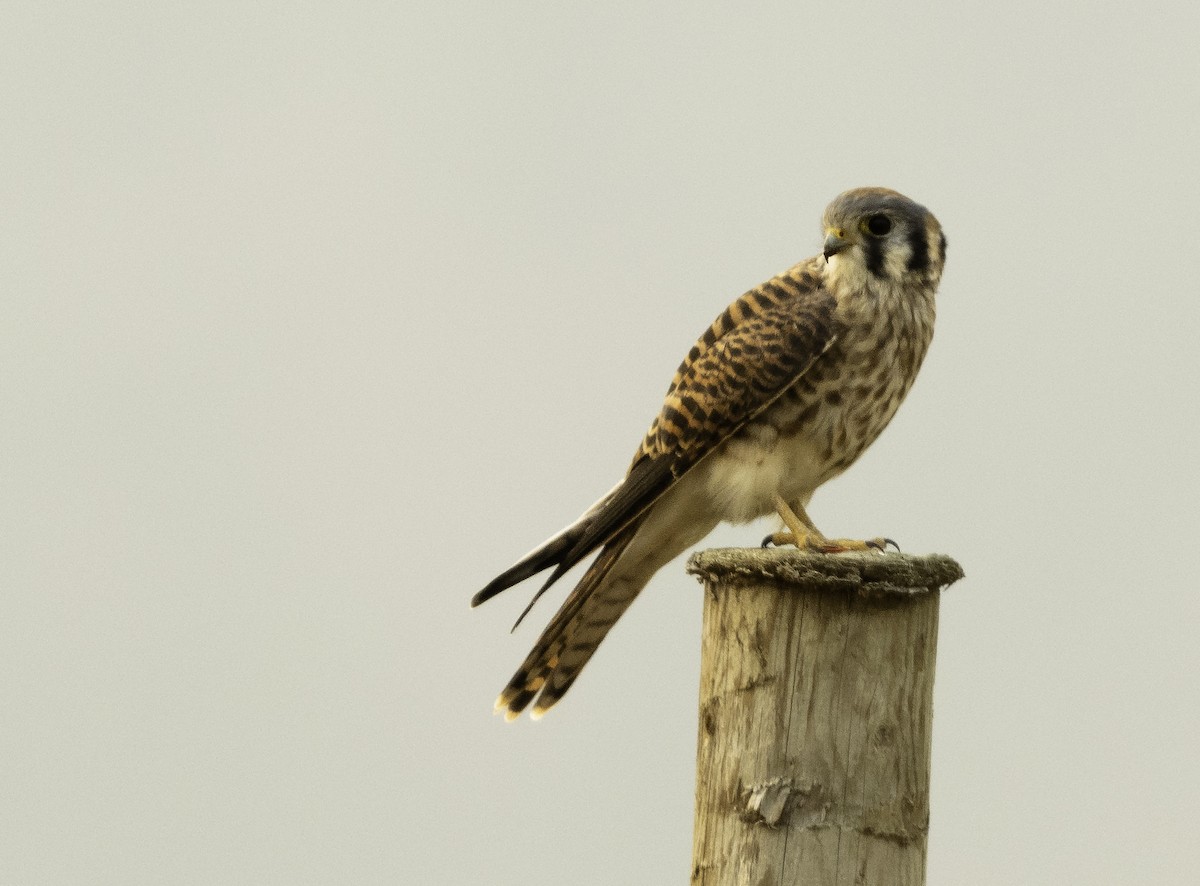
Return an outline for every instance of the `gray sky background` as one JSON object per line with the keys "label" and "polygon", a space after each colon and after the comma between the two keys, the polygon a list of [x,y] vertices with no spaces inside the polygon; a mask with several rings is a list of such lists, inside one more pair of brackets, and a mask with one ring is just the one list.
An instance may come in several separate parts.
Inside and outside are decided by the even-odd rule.
{"label": "gray sky background", "polygon": [[[685,350],[730,299],[819,248],[821,209],[846,187],[887,184],[927,204],[942,220],[951,242],[934,348],[895,423],[854,469],[819,492],[810,511],[829,533],[894,536],[907,551],[952,553],[969,574],[943,601],[937,686],[930,884],[1191,884],[1200,861],[1197,544],[1200,291],[1200,10],[1196,3],[1011,2],[987,9],[955,3],[756,4],[4,4],[0,18],[0,882],[8,884],[658,884],[686,882],[690,857],[701,590],[677,562],[659,575],[551,717],[509,725],[491,715],[492,701],[564,593],[549,596],[514,637],[507,632],[533,586],[472,612],[466,601],[489,577],[574,517],[620,476]],[[710,545],[756,544],[766,525],[717,530]]]}

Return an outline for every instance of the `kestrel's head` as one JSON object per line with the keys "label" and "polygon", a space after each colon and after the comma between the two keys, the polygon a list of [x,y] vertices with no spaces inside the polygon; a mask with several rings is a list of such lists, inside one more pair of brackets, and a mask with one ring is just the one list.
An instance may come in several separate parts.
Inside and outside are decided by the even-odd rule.
{"label": "kestrel's head", "polygon": [[823,225],[826,237],[823,252],[831,274],[848,282],[868,283],[868,276],[898,284],[919,283],[936,285],[941,276],[946,250],[946,239],[937,220],[927,209],[895,191],[883,188],[872,187],[850,190],[840,195],[824,210]]}

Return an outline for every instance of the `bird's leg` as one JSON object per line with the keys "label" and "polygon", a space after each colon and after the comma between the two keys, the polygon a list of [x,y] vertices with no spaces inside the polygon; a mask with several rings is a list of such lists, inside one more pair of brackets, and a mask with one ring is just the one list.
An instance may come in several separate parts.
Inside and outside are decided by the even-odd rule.
{"label": "bird's leg", "polygon": [[802,505],[797,501],[794,508],[781,497],[777,493],[774,497],[774,505],[787,530],[772,534],[763,540],[763,546],[772,545],[795,545],[796,547],[817,549],[826,540],[809,518]]}
{"label": "bird's leg", "polygon": [[763,540],[763,546],[772,545],[790,545],[822,553],[838,553],[857,550],[874,550],[882,552],[889,543],[899,551],[898,545],[890,539],[876,538],[863,541],[848,539],[827,539],[815,526],[800,502],[790,505],[776,493],[773,504],[788,530],[772,534]]}

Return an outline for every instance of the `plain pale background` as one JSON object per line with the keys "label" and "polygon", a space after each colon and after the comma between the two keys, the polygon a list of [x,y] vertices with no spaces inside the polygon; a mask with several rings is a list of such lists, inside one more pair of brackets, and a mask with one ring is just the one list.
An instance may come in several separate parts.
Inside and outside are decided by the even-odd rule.
{"label": "plain pale background", "polygon": [[[0,18],[0,882],[7,884],[662,884],[687,882],[690,855],[701,590],[677,562],[662,571],[551,717],[505,725],[491,703],[564,593],[550,594],[515,637],[507,632],[533,586],[471,612],[466,601],[492,575],[578,514],[619,477],[689,345],[731,298],[819,248],[821,209],[846,187],[887,184],[930,206],[951,243],[934,347],[900,416],[859,465],[817,494],[810,511],[831,534],[894,536],[907,551],[952,553],[969,576],[942,600],[929,884],[1192,884],[1200,861],[1197,544],[1200,290],[1200,8],[1194,3],[1014,2],[984,8],[962,4],[428,3],[379,4],[5,4]],[[754,544],[771,525],[719,528],[708,545]]]}

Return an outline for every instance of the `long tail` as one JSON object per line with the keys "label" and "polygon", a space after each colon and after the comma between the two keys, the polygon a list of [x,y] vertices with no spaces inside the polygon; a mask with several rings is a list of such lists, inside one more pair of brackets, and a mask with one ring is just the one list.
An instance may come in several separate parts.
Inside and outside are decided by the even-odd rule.
{"label": "long tail", "polygon": [[514,629],[524,618],[536,602],[559,577],[599,545],[597,541],[581,549],[580,542],[585,540],[589,529],[594,526],[596,514],[607,506],[624,484],[623,480],[588,509],[577,521],[540,545],[491,581],[471,598],[471,606],[476,607],[503,591],[552,566],[556,567],[555,571],[538,591],[517,620]]}
{"label": "long tail", "polygon": [[625,528],[606,544],[544,631],[521,666],[497,699],[496,710],[504,712],[506,719],[513,720],[533,701],[532,717],[538,718],[551,708],[568,690],[607,634],[649,580],[653,570],[644,575],[629,575],[614,573],[614,568],[643,521],[639,520]]}

